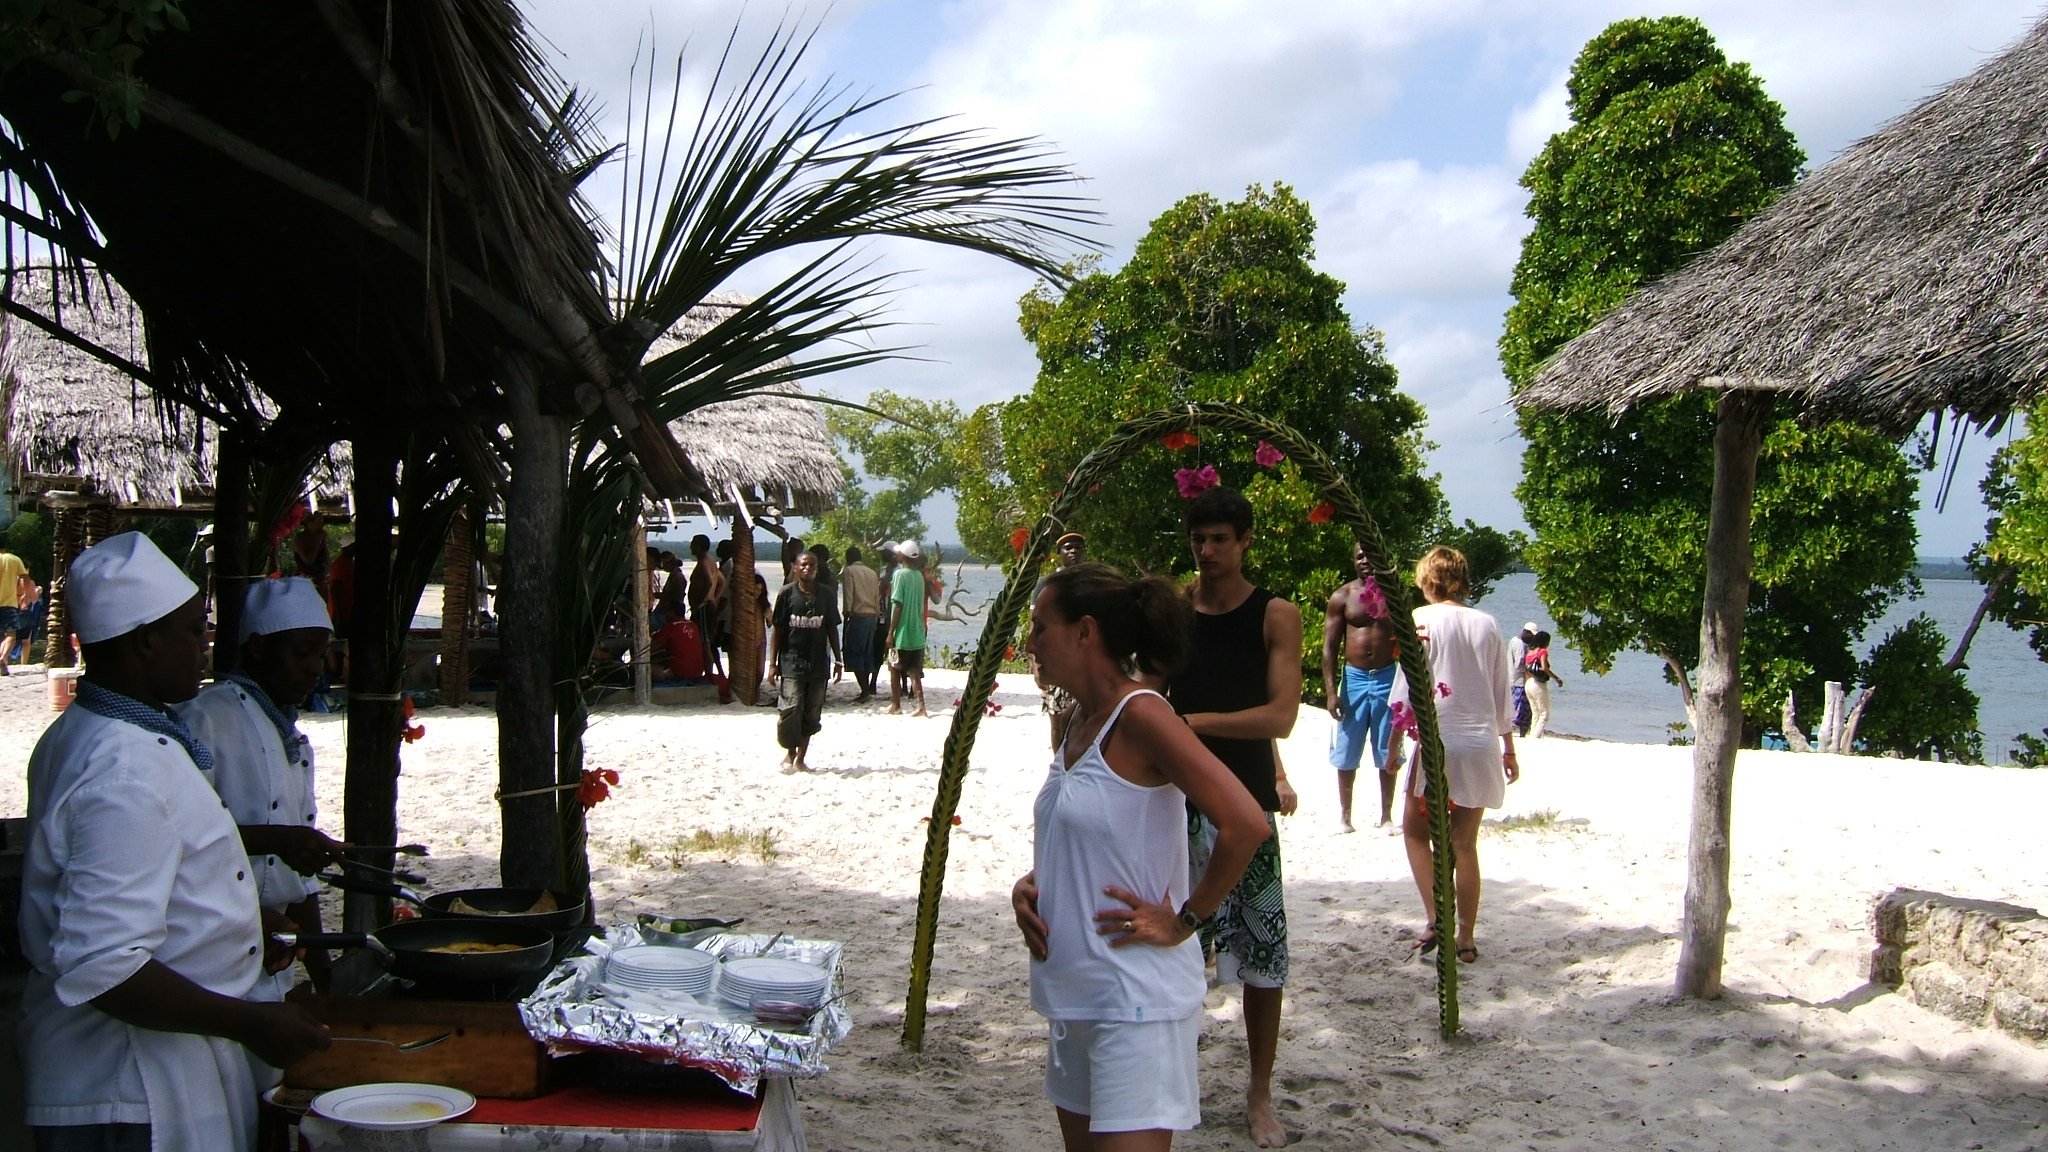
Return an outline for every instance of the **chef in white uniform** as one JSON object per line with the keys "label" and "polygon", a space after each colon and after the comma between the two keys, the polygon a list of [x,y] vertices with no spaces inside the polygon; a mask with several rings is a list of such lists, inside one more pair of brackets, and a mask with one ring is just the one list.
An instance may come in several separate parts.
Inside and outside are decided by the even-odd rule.
{"label": "chef in white uniform", "polygon": [[[197,738],[211,750],[215,763],[211,781],[239,828],[262,907],[289,919],[302,931],[320,932],[319,883],[311,875],[340,857],[343,845],[317,831],[313,750],[298,726],[298,704],[312,691],[322,671],[333,632],[325,601],[310,579],[294,578],[254,581],[247,592],[240,627],[240,663],[225,677],[175,709]],[[289,969],[264,977],[252,998],[280,1001],[293,985]],[[306,955],[308,973],[318,991],[326,988],[327,956],[317,951]]]}
{"label": "chef in white uniform", "polygon": [[267,966],[255,881],[236,826],[209,781],[212,757],[168,708],[196,692],[205,652],[205,623],[199,590],[144,535],[125,532],[84,551],[70,566],[65,592],[87,667],[75,701],[40,738],[28,766],[30,836],[24,863],[21,941],[34,970],[24,990],[19,1034],[28,1122],[38,1151],[239,1152],[254,1145],[256,1100],[249,1053],[281,1066],[327,1045],[326,1029],[301,1006],[246,1000]]}

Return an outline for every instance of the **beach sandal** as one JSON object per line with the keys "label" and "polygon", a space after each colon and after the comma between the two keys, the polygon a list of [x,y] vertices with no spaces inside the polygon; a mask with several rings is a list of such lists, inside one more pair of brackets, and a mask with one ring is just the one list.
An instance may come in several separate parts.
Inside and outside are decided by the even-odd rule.
{"label": "beach sandal", "polygon": [[1467,946],[1457,949],[1456,955],[1458,960],[1461,964],[1472,964],[1478,962],[1479,954],[1475,946]]}
{"label": "beach sandal", "polygon": [[1411,947],[1410,959],[1418,961],[1422,957],[1428,955],[1438,947],[1439,941],[1434,924],[1426,927],[1424,935],[1418,937]]}

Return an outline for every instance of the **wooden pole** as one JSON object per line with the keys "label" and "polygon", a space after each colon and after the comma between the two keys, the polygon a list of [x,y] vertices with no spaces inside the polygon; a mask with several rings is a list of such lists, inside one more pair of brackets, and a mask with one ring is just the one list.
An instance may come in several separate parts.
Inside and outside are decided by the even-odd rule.
{"label": "wooden pole", "polygon": [[1772,406],[1768,396],[1731,390],[1720,398],[1715,445],[1715,468],[1706,556],[1707,579],[1702,618],[1695,775],[1682,940],[1676,987],[1681,996],[1712,999],[1720,997],[1727,917],[1731,902],[1729,882],[1734,764],[1743,728],[1740,649],[1752,569],[1750,526],[1763,428]]}
{"label": "wooden pole", "polygon": [[[501,793],[535,792],[555,785],[557,762],[557,706],[554,686],[560,618],[556,600],[567,507],[568,419],[541,410],[539,383],[526,365],[508,360],[504,373],[512,433],[504,567],[500,587],[500,636],[517,642],[500,647],[498,714]],[[513,887],[555,888],[563,874],[556,796],[551,792],[501,800],[501,884]]]}
{"label": "wooden pole", "polygon": [[[345,839],[360,845],[389,845],[397,842],[397,782],[402,721],[398,694],[409,622],[395,619],[392,592],[392,555],[400,445],[396,433],[384,420],[366,419],[351,438],[355,497],[355,597],[349,635],[349,702],[346,718],[346,758],[344,804]],[[389,899],[350,892],[344,899],[344,923],[346,931],[373,931],[389,921]],[[390,868],[393,854],[367,857],[372,864]]]}
{"label": "wooden pole", "polygon": [[638,707],[651,704],[651,662],[652,642],[649,619],[649,570],[647,562],[647,526],[644,514],[636,517],[631,541],[633,578],[629,597],[632,682],[632,703]]}

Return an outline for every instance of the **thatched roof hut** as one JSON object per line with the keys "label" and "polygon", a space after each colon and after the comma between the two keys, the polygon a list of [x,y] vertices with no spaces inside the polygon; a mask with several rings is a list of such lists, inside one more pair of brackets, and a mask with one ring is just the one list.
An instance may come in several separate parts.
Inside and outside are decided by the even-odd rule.
{"label": "thatched roof hut", "polygon": [[[32,505],[54,491],[97,498],[126,511],[151,513],[206,512],[212,509],[218,429],[210,422],[148,391],[131,374],[15,317],[0,312],[0,460],[11,475],[19,502]],[[73,333],[137,365],[147,364],[144,320],[129,295],[110,279],[89,274],[79,279],[40,266],[15,272],[9,292],[44,314],[56,316]],[[310,482],[323,505],[345,506],[348,481],[345,444],[317,464]]]}
{"label": "thatched roof hut", "polygon": [[[768,507],[809,517],[834,507],[843,475],[819,403],[808,399],[795,384],[781,384],[746,398],[703,406],[670,423],[670,432],[719,499],[711,503],[722,515],[735,513],[734,492],[746,502],[750,516]],[[734,293],[713,293],[652,345],[648,357],[664,355],[708,330],[749,300]]]}
{"label": "thatched roof hut", "polygon": [[2048,389],[2048,172],[2048,20],[2013,47],[1855,146],[1682,270],[1640,290],[1556,354],[1513,401],[1532,409],[1605,407],[1612,412],[1695,388],[1721,391],[1708,541],[1691,838],[1677,989],[1685,996],[1719,996],[1729,896],[1730,800],[1742,714],[1739,659],[1753,558],[1750,531],[1757,459],[1765,424],[1775,408],[1819,420],[1844,418],[1902,435],[1930,411],[1948,410],[1989,425]]}
{"label": "thatched roof hut", "polygon": [[1989,423],[2048,388],[2048,47],[2047,21],[2012,47],[1845,152],[1685,268],[1637,292],[1556,354],[1515,398],[1517,406],[1542,409],[1604,407],[1616,413],[1646,399],[1704,386],[1773,389],[1815,419],[1847,418],[1896,433],[1911,428],[1926,412],[1947,409]]}

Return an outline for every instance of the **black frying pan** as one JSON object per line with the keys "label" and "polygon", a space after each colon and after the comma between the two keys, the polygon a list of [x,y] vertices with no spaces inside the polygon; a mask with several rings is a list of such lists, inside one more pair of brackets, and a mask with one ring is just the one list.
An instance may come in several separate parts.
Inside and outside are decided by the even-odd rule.
{"label": "black frying pan", "polygon": [[[501,923],[492,920],[447,918],[400,921],[371,933],[281,933],[275,938],[289,946],[312,948],[368,948],[391,974],[406,980],[433,982],[490,981],[528,977],[548,968],[556,941],[550,931],[533,925]],[[518,946],[511,950],[468,953],[434,952],[435,947],[471,942]]]}
{"label": "black frying pan", "polygon": [[[557,911],[533,913],[523,911],[537,902],[544,890],[535,888],[480,888],[442,892],[424,896],[397,884],[328,872],[318,875],[321,881],[339,889],[400,899],[418,905],[428,918],[447,918],[519,924],[557,931],[573,928],[584,920],[585,903],[555,891]],[[480,911],[476,914],[452,911],[452,904],[458,899]]]}

